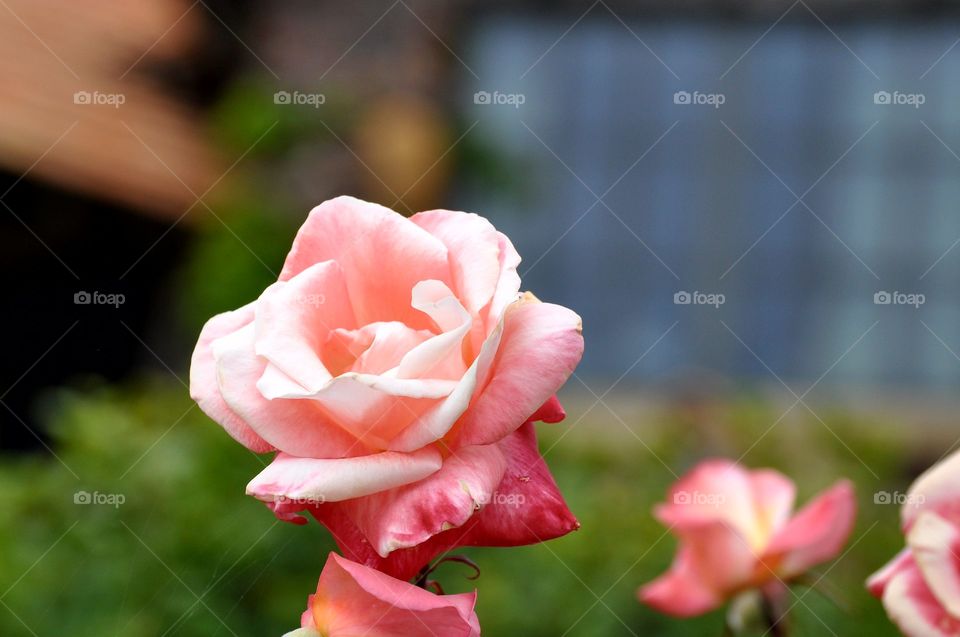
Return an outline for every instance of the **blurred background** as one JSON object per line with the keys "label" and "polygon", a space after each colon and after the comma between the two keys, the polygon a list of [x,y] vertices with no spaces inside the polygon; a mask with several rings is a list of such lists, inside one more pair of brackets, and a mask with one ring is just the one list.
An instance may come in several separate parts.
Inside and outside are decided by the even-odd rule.
{"label": "blurred background", "polygon": [[[960,16],[954,3],[889,0],[500,2],[391,0],[365,3],[141,0],[126,3],[0,0],[0,233],[6,342],[0,389],[0,635],[278,635],[296,626],[331,543],[322,527],[281,525],[242,489],[265,461],[243,450],[191,403],[186,390],[189,355],[205,319],[254,299],[276,276],[294,234],[311,206],[341,193],[376,201],[405,214],[438,207],[481,212],[512,238],[522,256],[523,287],[583,315],[587,348],[582,364],[562,395],[570,416],[562,425],[541,427],[541,447],[583,529],[545,546],[464,551],[481,565],[479,612],[485,635],[720,635],[723,613],[679,623],[638,605],[633,591],[668,566],[674,542],[649,514],[670,483],[703,457],[722,455],[781,470],[797,480],[802,501],[843,475],[857,482],[862,510],[847,553],[820,571],[827,594],[800,588],[793,594],[795,635],[895,635],[861,580],[900,549],[896,504],[915,475],[952,449],[960,436],[954,390],[960,378],[960,154]],[[473,588],[455,566],[437,573],[449,592]]]}

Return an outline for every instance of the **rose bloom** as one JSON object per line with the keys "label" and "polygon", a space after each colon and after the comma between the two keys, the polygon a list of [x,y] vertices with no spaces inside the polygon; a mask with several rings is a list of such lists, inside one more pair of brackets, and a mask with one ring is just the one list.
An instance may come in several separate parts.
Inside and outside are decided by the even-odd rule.
{"label": "rose bloom", "polygon": [[943,637],[960,635],[960,526],[960,451],[929,469],[915,481],[909,490],[901,508],[902,525],[906,538],[906,548],[867,581],[869,590],[881,599],[890,619],[909,637]]}
{"label": "rose bloom", "polygon": [[382,206],[342,196],[317,206],[299,231],[279,277],[255,302],[212,318],[203,329],[191,362],[191,394],[203,410],[240,442],[255,452],[278,451],[271,464],[248,484],[247,493],[267,503],[281,519],[304,523],[297,511],[307,510],[330,529],[346,556],[406,580],[438,553],[458,545],[520,545],[558,537],[578,527],[537,450],[532,421],[559,422],[565,415],[554,395],[579,362],[583,349],[580,318],[574,312],[519,292],[518,255],[510,241],[481,216],[444,210],[425,212],[406,218]]}
{"label": "rose bloom", "polygon": [[364,635],[375,637],[480,637],[480,627],[474,608],[477,594],[437,595],[331,553],[320,576],[316,592],[309,597],[307,610],[302,615],[300,629],[289,633],[284,637],[353,637]]}
{"label": "rose bloom", "polygon": [[784,582],[837,555],[852,532],[856,509],[852,485],[846,480],[837,483],[816,497],[796,514],[792,514],[795,497],[794,483],[779,472],[767,469],[749,470],[732,461],[717,459],[703,461],[670,488],[667,502],[656,507],[655,516],[677,536],[679,543],[673,563],[666,573],[639,589],[638,596],[641,601],[662,612],[681,617],[695,616],[715,609],[739,593],[754,588],[782,593]]}

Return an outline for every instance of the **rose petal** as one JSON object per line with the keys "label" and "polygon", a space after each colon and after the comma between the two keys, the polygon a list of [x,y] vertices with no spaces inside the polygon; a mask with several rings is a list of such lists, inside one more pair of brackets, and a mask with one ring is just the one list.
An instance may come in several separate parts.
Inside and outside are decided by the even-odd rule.
{"label": "rose petal", "polygon": [[501,275],[499,234],[489,221],[475,214],[448,210],[432,210],[418,213],[410,217],[411,221],[442,241],[448,249],[453,285],[458,297],[471,314],[476,315],[491,301]]}
{"label": "rose petal", "polygon": [[413,288],[412,306],[429,315],[443,332],[419,344],[404,355],[397,369],[397,377],[402,378],[461,379],[467,367],[462,356],[462,344],[472,325],[472,318],[446,285],[439,281],[421,281]]}
{"label": "rose petal", "polygon": [[395,550],[415,546],[448,529],[459,527],[488,503],[501,480],[506,466],[506,461],[499,447],[492,445],[461,448],[443,461],[442,468],[428,477],[414,484],[378,493],[341,504],[380,556],[385,557]]}
{"label": "rose petal", "polygon": [[498,232],[498,236],[500,263],[500,275],[497,286],[488,308],[487,323],[488,327],[500,320],[507,307],[518,299],[521,281],[516,269],[522,260],[508,236]]}
{"label": "rose petal", "polygon": [[960,499],[957,486],[960,482],[960,451],[956,451],[924,472],[911,486],[901,509],[901,517],[904,529],[908,530],[920,513],[929,510],[936,511],[940,516],[960,525]]}
{"label": "rose petal", "polygon": [[638,600],[659,611],[677,617],[691,617],[703,614],[720,606],[724,600],[723,596],[705,586],[699,574],[694,568],[689,549],[681,548],[669,570],[658,578],[641,587],[638,591]]}
{"label": "rose petal", "polygon": [[960,621],[949,615],[939,603],[925,583],[918,568],[908,568],[893,576],[885,588],[882,599],[885,608],[890,618],[907,637],[955,637],[960,635]]}
{"label": "rose petal", "polygon": [[349,296],[358,324],[397,320],[415,329],[429,329],[431,322],[430,318],[410,307],[410,292],[419,281],[433,279],[450,283],[450,272],[447,249],[440,240],[402,216],[382,206],[349,197],[339,197],[327,201],[314,208],[297,234],[280,276],[280,281],[286,281],[315,263],[331,260],[337,262],[343,270]]}
{"label": "rose petal", "polygon": [[[280,281],[266,288],[256,305],[255,340],[255,353],[263,357],[306,392],[316,391],[333,377],[321,360],[319,354],[331,331],[338,328],[355,328],[355,320],[347,295],[343,271],[336,262],[327,261],[312,265],[287,281]],[[268,398],[274,397],[265,392]]]}
{"label": "rose petal", "polygon": [[351,458],[321,459],[296,457],[281,453],[247,485],[247,494],[265,501],[290,500],[319,503],[340,501],[369,495],[422,480],[439,470],[443,464],[440,453],[432,448],[426,448],[410,454],[386,452]]}
{"label": "rose petal", "polygon": [[795,498],[795,487],[793,482],[785,476],[777,471],[766,469],[750,471],[750,480],[754,502],[756,523],[760,529],[759,534],[765,537],[770,538],[787,523],[793,510]]}
{"label": "rose petal", "polygon": [[530,418],[531,421],[540,421],[550,423],[556,423],[560,422],[566,417],[566,413],[556,394],[547,400]]}
{"label": "rose petal", "polygon": [[932,511],[925,511],[917,517],[907,537],[907,543],[929,589],[949,614],[960,618],[960,529]]}
{"label": "rose petal", "polygon": [[414,547],[394,550],[385,558],[380,556],[348,514],[347,503],[332,503],[310,508],[311,514],[330,529],[342,552],[349,558],[401,579],[409,579],[437,555],[459,546],[511,546],[537,543],[562,536],[580,526],[567,507],[538,451],[533,425],[528,423],[497,445],[506,458],[507,466],[503,478],[496,489],[497,496],[460,527],[441,532]]}
{"label": "rose petal", "polygon": [[310,600],[313,620],[320,633],[332,637],[350,637],[355,635],[421,637],[436,637],[440,635],[455,637],[479,637],[480,631],[474,610],[476,594],[438,595],[347,560],[331,553],[320,577],[316,593]]}
{"label": "rose petal", "polygon": [[583,346],[580,317],[564,307],[539,302],[531,296],[512,305],[505,313],[503,333],[489,379],[457,425],[459,432],[458,445],[489,444],[501,439],[525,422],[546,402],[569,377],[582,356]]}
{"label": "rose petal", "polygon": [[884,590],[894,576],[905,569],[915,567],[912,554],[909,548],[905,548],[883,567],[868,578],[867,583],[867,587],[870,593],[876,597],[882,597]]}
{"label": "rose petal", "polygon": [[476,515],[476,520],[461,542],[466,545],[491,546],[511,546],[538,543],[559,537],[579,528],[579,523],[569,509],[548,468],[539,452],[535,429],[532,423],[527,423],[497,444],[507,460],[507,468],[491,503]]}
{"label": "rose petal", "polygon": [[264,373],[267,362],[254,354],[254,326],[251,324],[213,343],[213,354],[217,365],[220,391],[227,405],[263,439],[278,449],[292,455],[321,458],[333,458],[370,453],[370,449],[332,421],[313,401],[282,399],[268,400],[257,390],[257,383]]}
{"label": "rose petal", "polygon": [[699,526],[707,522],[722,522],[738,530],[755,551],[762,551],[769,538],[759,521],[752,472],[734,462],[723,459],[710,459],[701,462],[671,486],[666,503],[655,507],[655,516],[666,526],[681,529],[691,526]]}
{"label": "rose petal", "polygon": [[217,369],[212,348],[213,342],[248,325],[253,321],[255,303],[251,303],[237,310],[216,315],[204,325],[191,359],[190,376],[190,395],[207,415],[222,426],[236,440],[251,450],[259,453],[272,451],[274,447],[262,438],[235,412],[229,407],[222,397],[217,378]]}
{"label": "rose petal", "polygon": [[388,449],[400,451],[408,451],[433,443],[447,435],[467,409],[477,387],[483,385],[489,377],[502,337],[503,323],[501,322],[483,343],[479,354],[460,379],[456,386],[444,400],[429,407],[405,430],[389,442]]}
{"label": "rose petal", "polygon": [[856,505],[853,487],[849,481],[842,480],[812,500],[804,507],[773,537],[764,557],[765,561],[776,564],[775,570],[785,579],[801,574],[813,566],[833,558],[841,551],[853,528],[856,512]]}

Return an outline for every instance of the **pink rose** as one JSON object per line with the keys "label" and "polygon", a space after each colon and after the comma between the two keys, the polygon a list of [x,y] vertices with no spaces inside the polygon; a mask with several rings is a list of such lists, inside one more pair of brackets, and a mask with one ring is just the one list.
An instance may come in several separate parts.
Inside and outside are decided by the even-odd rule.
{"label": "pink rose", "polygon": [[906,548],[867,581],[870,592],[880,598],[891,620],[909,637],[951,637],[960,635],[960,530],[960,451],[930,468],[914,482],[907,494],[901,509],[902,526],[906,537]]}
{"label": "pink rose", "polygon": [[345,555],[406,579],[414,574],[437,552],[458,544],[514,545],[554,538],[578,527],[538,453],[531,420],[558,421],[565,415],[554,395],[579,362],[583,348],[580,318],[572,311],[519,292],[518,255],[508,239],[478,215],[441,210],[419,213],[408,219],[378,205],[340,196],[315,208],[297,235],[279,278],[254,303],[212,318],[202,330],[191,364],[191,393],[203,410],[253,452],[279,451],[271,464],[250,482],[246,492],[266,502],[280,518],[305,523],[295,512],[308,510],[332,530]]}
{"label": "pink rose", "polygon": [[383,637],[480,637],[480,627],[474,609],[477,594],[437,595],[408,583],[397,580],[377,571],[357,564],[331,553],[320,576],[316,592],[309,597],[308,606],[301,619],[301,629],[288,633],[286,637],[354,637],[360,635]]}
{"label": "pink rose", "polygon": [[639,600],[665,613],[683,617],[698,615],[713,610],[741,591],[790,580],[818,564],[833,558],[842,548],[852,530],[855,516],[855,503],[852,486],[848,481],[841,481],[822,493],[793,516],[795,489],[793,482],[778,472],[766,469],[748,470],[729,460],[709,460],[701,463],[671,487],[668,502],[657,506],[655,516],[679,538],[678,550],[672,565],[666,573],[639,589]]}

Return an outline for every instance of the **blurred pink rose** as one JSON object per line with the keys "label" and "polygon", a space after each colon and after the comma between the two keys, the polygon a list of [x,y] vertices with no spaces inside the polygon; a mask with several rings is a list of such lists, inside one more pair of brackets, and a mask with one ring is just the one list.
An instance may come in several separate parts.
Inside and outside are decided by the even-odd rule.
{"label": "blurred pink rose", "polygon": [[904,499],[901,510],[902,527],[906,536],[906,548],[867,581],[869,590],[881,599],[890,619],[909,637],[943,637],[960,635],[960,451],[931,468],[915,481]]}
{"label": "blurred pink rose", "polygon": [[667,503],[656,506],[655,516],[679,538],[678,550],[672,565],[666,573],[639,589],[638,596],[641,601],[665,613],[683,617],[698,615],[713,610],[740,591],[768,586],[774,588],[838,554],[853,528],[856,508],[852,485],[847,481],[841,481],[822,493],[793,516],[795,489],[793,482],[778,472],[766,469],[748,470],[731,461],[719,459],[702,462],[671,487]]}
{"label": "blurred pink rose", "polygon": [[474,609],[477,594],[438,595],[350,561],[331,553],[320,576],[316,592],[309,597],[308,606],[301,619],[301,629],[288,633],[287,637],[352,637],[363,635],[382,637],[480,637],[480,628]]}
{"label": "blurred pink rose", "polygon": [[248,493],[266,502],[281,519],[304,522],[295,512],[307,510],[330,527],[347,556],[405,579],[415,574],[436,552],[457,544],[513,545],[554,538],[578,527],[539,456],[531,420],[558,421],[565,415],[554,395],[579,362],[583,348],[580,318],[571,310],[519,293],[518,255],[507,237],[478,215],[443,210],[419,213],[408,219],[376,204],[341,196],[315,208],[298,234],[278,280],[250,305],[213,317],[202,330],[191,364],[191,393],[204,411],[253,452],[279,451],[272,463],[247,486]]}

